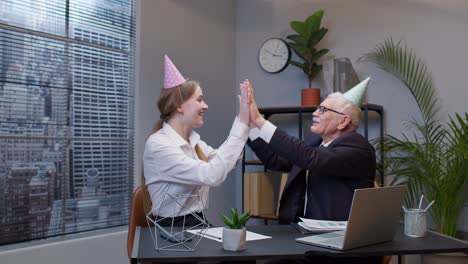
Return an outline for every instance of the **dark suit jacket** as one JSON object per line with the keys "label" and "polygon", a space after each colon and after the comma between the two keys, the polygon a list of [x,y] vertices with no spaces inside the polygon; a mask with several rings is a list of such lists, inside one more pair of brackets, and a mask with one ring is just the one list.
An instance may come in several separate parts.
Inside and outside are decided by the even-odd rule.
{"label": "dark suit jacket", "polygon": [[364,137],[357,133],[353,132],[344,135],[336,139],[327,147],[318,147],[322,141],[321,137],[313,135],[305,142],[291,136],[277,128],[268,145],[261,137],[247,143],[269,170],[290,171],[281,199],[279,211],[279,224],[287,224],[298,221],[304,214],[304,208],[306,184],[306,170],[309,170],[308,185],[308,199],[305,217],[314,219],[335,220],[348,220],[349,211],[351,206],[354,190],[358,188],[367,188],[372,187],[375,176],[376,163],[375,150]]}

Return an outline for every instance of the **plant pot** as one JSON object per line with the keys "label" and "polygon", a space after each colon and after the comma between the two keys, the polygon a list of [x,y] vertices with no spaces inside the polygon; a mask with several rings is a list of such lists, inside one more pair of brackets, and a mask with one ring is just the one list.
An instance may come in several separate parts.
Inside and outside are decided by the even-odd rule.
{"label": "plant pot", "polygon": [[232,229],[225,227],[223,228],[222,239],[223,250],[234,251],[240,251],[245,250],[246,246],[246,229],[245,227],[241,229]]}
{"label": "plant pot", "polygon": [[305,88],[301,90],[301,106],[318,106],[320,103],[320,89],[316,88]]}
{"label": "plant pot", "polygon": [[429,254],[421,255],[421,264],[464,264],[468,263],[468,254],[462,253],[438,253],[434,254]]}

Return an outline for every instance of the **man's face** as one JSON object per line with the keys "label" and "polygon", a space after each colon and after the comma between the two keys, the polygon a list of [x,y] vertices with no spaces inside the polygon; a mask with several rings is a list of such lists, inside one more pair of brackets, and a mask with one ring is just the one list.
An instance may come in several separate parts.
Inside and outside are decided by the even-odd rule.
{"label": "man's face", "polygon": [[[338,131],[338,127],[339,123],[344,117],[344,115],[329,110],[325,110],[322,114],[318,108],[313,114],[313,122],[310,128],[311,132],[321,136],[322,137],[330,136],[334,134]],[[339,111],[336,103],[336,99],[327,97],[320,105],[333,110]]]}

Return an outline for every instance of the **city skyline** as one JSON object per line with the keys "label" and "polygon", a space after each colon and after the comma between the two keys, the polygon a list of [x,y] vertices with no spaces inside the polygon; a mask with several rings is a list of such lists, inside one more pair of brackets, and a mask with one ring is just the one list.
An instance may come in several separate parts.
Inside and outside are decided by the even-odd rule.
{"label": "city skyline", "polygon": [[[74,42],[0,28],[0,150],[0,244],[118,225],[126,224],[128,217],[129,190],[132,183],[131,173],[133,160],[133,119],[132,46],[134,35],[131,23],[132,1],[69,1],[69,23],[65,23],[65,7],[62,0],[49,1],[22,1],[22,5],[13,2],[0,4],[0,24],[18,26],[69,38]],[[86,19],[80,19],[77,15],[87,3],[90,16]],[[25,6],[38,9],[38,13],[31,17]],[[66,31],[65,24],[70,27]]]}

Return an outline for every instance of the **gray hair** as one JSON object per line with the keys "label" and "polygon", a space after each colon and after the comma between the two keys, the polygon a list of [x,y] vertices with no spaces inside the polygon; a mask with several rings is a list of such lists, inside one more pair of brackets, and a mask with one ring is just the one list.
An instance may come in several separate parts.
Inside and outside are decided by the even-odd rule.
{"label": "gray hair", "polygon": [[336,92],[327,96],[327,98],[331,98],[335,99],[335,109],[334,109],[347,115],[350,116],[351,121],[349,127],[351,131],[356,131],[358,128],[360,124],[361,118],[361,110],[360,108],[356,106],[341,93],[340,92]]}

